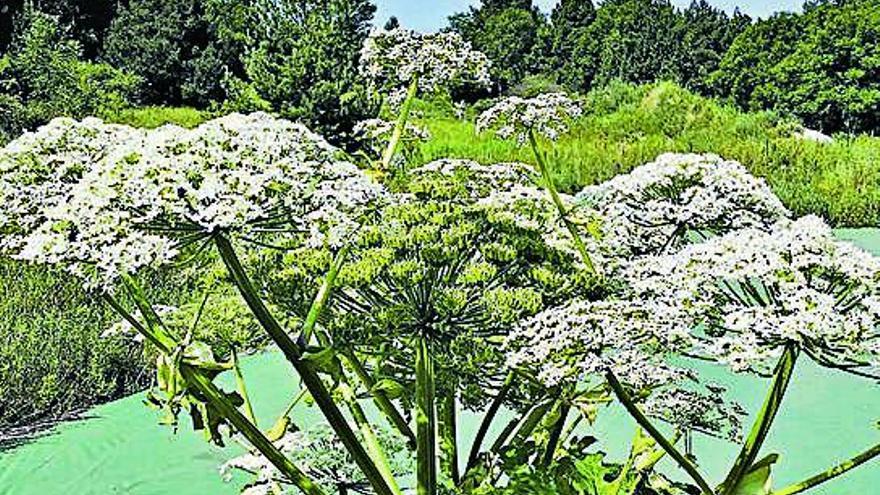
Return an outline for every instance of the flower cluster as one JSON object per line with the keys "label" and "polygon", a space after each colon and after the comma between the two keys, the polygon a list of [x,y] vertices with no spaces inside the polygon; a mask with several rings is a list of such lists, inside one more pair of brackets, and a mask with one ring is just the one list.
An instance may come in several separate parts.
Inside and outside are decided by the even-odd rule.
{"label": "flower cluster", "polygon": [[0,201],[10,206],[0,218],[0,228],[9,232],[0,247],[19,259],[63,265],[92,285],[110,286],[119,275],[166,262],[176,256],[176,247],[188,240],[224,231],[272,232],[294,232],[302,242],[338,244],[355,226],[362,208],[384,197],[384,190],[352,164],[338,159],[336,149],[301,125],[258,113],[247,116],[232,114],[203,124],[191,130],[169,125],[153,130],[138,130],[90,119],[80,122],[61,118],[10,143],[0,154]]}
{"label": "flower cluster", "polygon": [[519,323],[507,338],[508,364],[515,368],[528,367],[537,369],[537,378],[550,387],[565,382],[575,382],[585,377],[603,375],[608,369],[616,372],[622,381],[638,389],[650,389],[672,381],[678,381],[689,377],[688,372],[665,364],[664,356],[666,344],[677,340],[675,336],[668,336],[658,339],[652,314],[655,309],[648,304],[612,300],[602,301],[575,300],[546,310]]}
{"label": "flower cluster", "polygon": [[99,285],[116,278],[119,274],[165,263],[177,254],[173,241],[166,237],[136,229],[133,224],[136,213],[119,207],[120,183],[117,176],[101,174],[97,164],[124,161],[128,151],[120,149],[119,143],[127,143],[133,150],[141,147],[145,141],[146,133],[122,126],[106,125],[95,118],[79,122],[69,119],[56,119],[34,133],[27,133],[7,145],[0,153],[0,201],[4,206],[0,219],[0,230],[5,234],[0,243],[0,249],[18,259],[40,263],[64,265],[71,273],[84,278],[89,286]]}
{"label": "flower cluster", "polygon": [[820,364],[865,374],[876,373],[880,360],[880,259],[846,242],[836,240],[828,226],[817,217],[808,216],[795,221],[785,220],[768,231],[756,228],[748,228],[684,248],[676,254],[640,257],[625,270],[635,297],[652,301],[661,308],[656,319],[665,333],[691,332],[690,351],[725,363],[737,371],[768,372],[785,345],[796,345]]}
{"label": "flower cluster", "polygon": [[473,48],[456,33],[420,33],[410,30],[400,28],[391,30],[377,30],[366,40],[361,53],[361,72],[378,88],[390,91],[389,100],[393,103],[401,103],[413,78],[417,77],[419,90],[424,94],[430,94],[457,83],[468,82],[487,87],[491,84],[489,71],[490,63],[486,56]]}
{"label": "flower cluster", "polygon": [[681,387],[660,390],[648,397],[642,406],[647,414],[660,418],[684,431],[697,431],[708,435],[717,436],[736,442],[741,440],[742,420],[748,414],[739,403],[724,401],[725,388],[711,383],[704,386],[705,392]]}
{"label": "flower cluster", "polygon": [[[370,493],[369,484],[364,476],[332,429],[326,425],[317,425],[306,430],[288,431],[275,444],[294,464],[320,487],[329,491],[352,491],[356,493]],[[253,474],[255,479],[242,490],[242,495],[273,495],[280,492],[275,487],[286,486],[290,483],[271,462],[258,452],[250,452],[226,462],[220,468],[220,474],[228,483],[236,470]],[[394,475],[402,475],[411,471],[412,460],[405,444],[398,436],[384,430],[379,430],[379,441],[388,456]]]}
{"label": "flower cluster", "polygon": [[790,214],[763,180],[753,176],[739,163],[725,160],[715,155],[679,154],[663,154],[653,162],[638,167],[628,174],[618,176],[604,183],[586,188],[575,197],[579,207],[594,210],[602,220],[603,246],[616,256],[629,256],[673,251],[689,240],[697,240],[739,229],[751,227],[766,229]]}
{"label": "flower cluster", "polygon": [[[707,392],[699,392],[700,384],[695,372],[670,364],[676,347],[689,341],[689,334],[677,334],[656,319],[657,306],[651,302],[609,299],[597,301],[579,299],[544,311],[519,323],[507,338],[505,346],[508,351],[508,365],[515,368],[535,370],[538,380],[550,387],[565,383],[571,384],[604,376],[608,371],[639,396],[648,396],[644,406],[647,412],[680,427],[733,439],[739,434],[739,420],[744,412],[735,404],[727,404],[721,397],[721,392],[716,386],[706,385]],[[698,404],[691,403],[687,398],[704,397]]]}
{"label": "flower cluster", "polygon": [[[355,125],[353,133],[359,141],[365,144],[377,155],[381,155],[385,150],[391,138],[395,126],[395,122],[388,121],[381,119],[375,118],[362,121]],[[427,129],[411,123],[407,123],[403,135],[403,140],[418,141],[426,141],[430,139],[430,134]]]}
{"label": "flower cluster", "polygon": [[514,139],[521,146],[528,142],[529,136],[532,132],[551,140],[555,140],[567,131],[570,122],[582,114],[582,110],[579,104],[567,96],[561,93],[547,93],[528,99],[514,96],[502,99],[479,116],[477,123],[478,132],[494,129],[499,137],[503,139]]}
{"label": "flower cluster", "polygon": [[533,174],[529,166],[521,163],[501,163],[485,165],[472,160],[460,159],[440,159],[413,169],[410,173],[410,184],[409,189],[415,192],[419,192],[431,184],[460,185],[462,191],[456,191],[475,199],[485,198],[495,193],[509,192],[518,188],[534,187]]}
{"label": "flower cluster", "polygon": [[[440,387],[457,386],[465,407],[479,407],[487,398],[486,390],[503,382],[504,356],[495,344],[495,337],[507,333],[514,323],[572,295],[590,293],[596,286],[573,254],[548,243],[548,233],[559,229],[557,211],[543,192],[531,184],[531,174],[526,166],[518,164],[485,165],[465,160],[440,160],[409,171],[394,202],[384,208],[375,223],[364,225],[337,280],[337,288],[326,310],[333,315],[328,326],[333,338],[369,352],[382,348],[384,371],[404,384],[411,379],[412,353],[411,338],[419,335],[431,341],[439,373],[449,381],[437,380]],[[275,305],[291,313],[302,312],[288,288],[307,287],[327,270],[327,259],[298,252],[285,257],[285,267],[272,282]]]}

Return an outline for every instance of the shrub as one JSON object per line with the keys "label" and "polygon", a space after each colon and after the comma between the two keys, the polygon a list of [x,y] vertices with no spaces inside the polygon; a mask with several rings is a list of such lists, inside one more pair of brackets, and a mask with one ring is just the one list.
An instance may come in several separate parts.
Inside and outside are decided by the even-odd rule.
{"label": "shrub", "polygon": [[306,122],[311,127],[332,139],[350,134],[356,122],[375,116],[377,110],[357,72],[360,49],[369,32],[375,6],[364,0],[334,0],[329,2],[316,2],[262,1],[254,11],[263,32],[256,40],[256,48],[244,58],[246,73],[257,95],[285,117]]}
{"label": "shrub", "polygon": [[241,72],[240,61],[243,46],[236,20],[244,16],[234,7],[225,8],[221,0],[190,0],[180,1],[158,0],[134,0],[121,10],[111,24],[104,47],[104,58],[113,65],[140,76],[145,80],[141,95],[143,102],[148,104],[177,105],[183,104],[203,107],[225,98],[221,75],[230,72],[237,75]]}
{"label": "shrub", "polygon": [[806,10],[803,15],[781,14],[755,24],[737,38],[721,62],[719,71],[713,75],[713,83],[719,93],[729,95],[743,108],[768,108],[797,115],[809,126],[819,128],[826,132],[868,132],[880,129],[877,115],[880,110],[880,89],[877,59],[880,36],[880,19],[877,15],[880,4],[875,0],[859,0],[847,2],[820,2]]}
{"label": "shrub", "polygon": [[100,115],[127,106],[140,82],[138,78],[103,64],[80,61],[80,46],[76,42],[64,39],[61,28],[55,19],[36,10],[28,9],[22,13],[8,54],[0,60],[0,92],[2,96],[1,111],[9,116],[2,125],[0,132],[11,137],[27,128],[32,128],[47,122],[57,116],[81,117],[89,115]]}

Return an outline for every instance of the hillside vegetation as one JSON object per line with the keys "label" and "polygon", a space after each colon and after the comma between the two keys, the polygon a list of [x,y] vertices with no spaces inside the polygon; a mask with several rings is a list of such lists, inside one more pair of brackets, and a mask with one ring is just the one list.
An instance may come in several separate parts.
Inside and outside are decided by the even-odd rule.
{"label": "hillside vegetation", "polygon": [[[604,180],[652,160],[663,152],[715,153],[741,162],[757,175],[765,178],[786,205],[798,215],[818,214],[837,226],[859,227],[880,225],[880,138],[839,136],[830,144],[796,138],[799,125],[770,112],[744,113],[731,106],[694,94],[672,83],[663,82],[648,85],[617,83],[590,92],[585,98],[585,114],[571,132],[554,145],[550,156],[559,185],[569,191]],[[424,162],[450,156],[469,158],[484,162],[515,161],[533,162],[529,149],[475,133],[474,110],[464,119],[457,118],[449,105],[422,103],[422,124],[430,130],[431,139],[416,148],[417,159]]]}

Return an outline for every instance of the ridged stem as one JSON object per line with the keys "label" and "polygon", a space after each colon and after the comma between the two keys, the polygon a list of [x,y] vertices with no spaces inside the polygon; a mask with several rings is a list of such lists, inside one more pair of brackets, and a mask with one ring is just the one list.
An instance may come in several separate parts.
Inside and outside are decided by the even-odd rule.
{"label": "ridged stem", "polygon": [[370,457],[336,404],[320,377],[311,365],[302,359],[302,353],[300,348],[283,329],[264,304],[238,258],[230,241],[222,235],[214,235],[214,242],[237,288],[256,319],[272,339],[295,369],[323,415],[378,495],[394,495],[375,463]]}

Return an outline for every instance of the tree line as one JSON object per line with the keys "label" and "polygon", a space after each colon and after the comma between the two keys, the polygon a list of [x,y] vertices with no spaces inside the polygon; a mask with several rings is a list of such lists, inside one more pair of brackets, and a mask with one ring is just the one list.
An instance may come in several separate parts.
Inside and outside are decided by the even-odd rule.
{"label": "tree line", "polygon": [[[360,46],[372,28],[376,7],[368,0],[0,0],[0,133],[10,135],[59,115],[99,115],[127,105],[190,106],[221,111],[268,110],[306,122],[325,134],[344,137],[354,123],[376,113],[381,102],[369,92],[357,72]],[[728,100],[747,110],[773,110],[801,118],[806,125],[828,132],[876,132],[880,125],[880,0],[813,0],[799,14],[782,13],[759,21],[738,11],[729,14],[700,0],[681,10],[666,0],[561,0],[547,16],[529,0],[483,0],[473,8],[450,17],[446,29],[458,32],[494,62],[494,93],[539,91],[553,88],[584,92],[616,80],[638,83],[669,79],[701,94]],[[489,95],[462,87],[459,97],[473,100]]]}
{"label": "tree line", "polygon": [[606,0],[597,6],[590,0],[560,0],[547,18],[528,0],[482,0],[479,5],[450,18],[450,29],[457,31],[496,62],[495,76],[502,91],[529,79],[560,84],[572,90],[585,91],[613,80],[642,83],[669,79],[701,94],[730,100],[745,110],[770,109],[800,117],[806,125],[828,132],[875,132],[880,129],[880,4],[877,0],[812,0],[804,4],[802,13],[778,13],[766,19],[753,19],[737,10],[730,15],[702,0],[695,0],[685,9],[676,8],[667,0]]}

